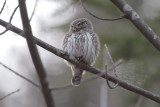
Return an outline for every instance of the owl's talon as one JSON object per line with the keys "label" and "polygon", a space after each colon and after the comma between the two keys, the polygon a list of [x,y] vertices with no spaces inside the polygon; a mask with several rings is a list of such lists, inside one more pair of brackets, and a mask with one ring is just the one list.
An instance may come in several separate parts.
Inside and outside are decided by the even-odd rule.
{"label": "owl's talon", "polygon": [[75,57],[80,65],[80,63],[82,63],[86,65],[90,65],[86,62],[85,63],[83,56],[79,56],[81,57]]}
{"label": "owl's talon", "polygon": [[78,62],[77,58],[72,55],[69,55],[69,58],[77,62]]}
{"label": "owl's talon", "polygon": [[74,57],[80,62],[82,62],[83,58],[83,56],[78,56],[80,57]]}
{"label": "owl's talon", "polygon": [[64,51],[60,51],[61,56],[62,55],[66,55],[69,56],[69,54],[68,53]]}

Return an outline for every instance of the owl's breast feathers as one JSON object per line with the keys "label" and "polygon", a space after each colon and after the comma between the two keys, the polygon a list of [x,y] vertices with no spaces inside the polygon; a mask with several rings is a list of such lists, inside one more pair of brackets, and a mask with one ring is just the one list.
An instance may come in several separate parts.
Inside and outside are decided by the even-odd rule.
{"label": "owl's breast feathers", "polygon": [[97,56],[98,56],[100,48],[99,39],[97,35],[93,31],[89,30],[88,31],[84,31],[73,33],[70,32],[65,35],[62,46],[63,47],[61,48],[69,54],[75,57],[76,58],[81,58],[81,60],[82,60],[86,63],[91,65],[94,64],[95,61]]}

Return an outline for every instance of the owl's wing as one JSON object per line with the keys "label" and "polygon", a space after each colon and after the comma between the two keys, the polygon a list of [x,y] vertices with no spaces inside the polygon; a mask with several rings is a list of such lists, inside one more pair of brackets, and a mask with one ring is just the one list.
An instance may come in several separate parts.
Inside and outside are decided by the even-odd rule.
{"label": "owl's wing", "polygon": [[67,48],[70,44],[69,38],[72,34],[69,32],[70,33],[66,33],[63,39],[62,44],[62,50],[66,52],[67,52]]}
{"label": "owl's wing", "polygon": [[95,48],[95,53],[96,57],[99,55],[100,47],[99,37],[97,35],[94,31],[89,30],[89,32],[93,38],[92,41],[93,39],[93,44]]}

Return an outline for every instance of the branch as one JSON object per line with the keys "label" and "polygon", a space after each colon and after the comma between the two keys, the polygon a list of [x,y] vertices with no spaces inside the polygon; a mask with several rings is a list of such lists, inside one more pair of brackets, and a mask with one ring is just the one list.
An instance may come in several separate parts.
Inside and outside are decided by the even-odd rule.
{"label": "branch", "polygon": [[144,97],[140,95],[135,106],[136,107],[141,107],[142,105],[142,103],[144,99]]}
{"label": "branch", "polygon": [[[104,45],[105,48],[110,61],[112,62],[110,63],[114,66],[115,66],[114,63],[113,59],[111,55],[107,46],[107,44]],[[117,72],[115,67],[114,72],[116,77],[117,77],[119,76],[115,73]]]}
{"label": "branch", "polygon": [[5,30],[0,33],[0,35],[2,35],[8,31],[7,27]]}
{"label": "branch", "polygon": [[31,27],[29,23],[28,14],[27,15],[27,10],[25,2],[25,0],[19,0],[20,12],[23,26],[24,34],[25,36],[26,34],[26,38],[28,46],[32,59],[32,60],[37,72],[41,85],[41,89],[46,103],[47,105],[47,107],[53,107],[55,106],[54,103],[52,96],[51,90],[49,88],[48,82],[47,80],[46,73],[45,71],[39,55],[37,48],[35,44],[35,39],[33,37]]}
{"label": "branch", "polygon": [[7,28],[9,28],[14,15],[19,6],[19,4],[14,10],[12,13],[11,17],[10,18],[9,23],[5,30],[0,33],[0,35],[2,35],[8,31],[9,29]]}
{"label": "branch", "polygon": [[125,2],[125,0],[110,0],[126,15],[126,19],[127,17],[136,27],[143,35],[143,36],[149,40],[152,45],[160,51],[160,39],[157,35],[144,21],[138,14],[130,5]]}
{"label": "branch", "polygon": [[[108,55],[112,65],[113,65],[114,69],[115,76],[118,77],[118,75],[116,73],[116,68],[113,60],[111,56],[108,48],[106,44],[104,46],[106,49],[106,51]],[[110,85],[108,79],[107,75],[108,73],[107,74],[108,69],[106,68],[108,68],[106,64],[105,66],[106,76],[106,81],[108,85],[108,86],[110,89],[114,89],[120,84],[118,82],[113,86]]]}
{"label": "branch", "polygon": [[4,64],[1,62],[0,61],[0,65],[2,65],[2,66],[10,71],[16,75],[20,77],[33,85],[39,88],[41,88],[40,85],[39,85],[35,83],[29,79],[18,73]]}
{"label": "branch", "polygon": [[[47,43],[35,37],[34,36],[34,41],[35,39],[36,44],[52,53],[72,63],[89,72],[94,74],[98,74],[97,75],[103,72],[102,70],[85,65],[78,62],[73,59],[70,58],[69,55],[68,55],[63,51],[54,47]],[[149,91],[143,89],[139,87],[133,85],[129,83],[119,79],[115,77],[113,77],[108,74],[107,75],[109,80],[115,83],[118,81],[119,82],[119,86],[120,86],[126,89],[141,95],[150,99],[156,102],[160,103],[160,96],[153,93]],[[11,25],[10,29],[8,29],[20,35],[25,38],[26,38],[24,34],[24,31],[12,25]],[[5,27],[9,24],[8,23],[0,19],[0,26],[1,24],[4,28]],[[105,75],[100,76],[105,79]]]}
{"label": "branch", "polygon": [[3,100],[8,97],[20,91],[19,89],[15,91],[10,93],[5,96],[1,98],[0,97],[0,101]]}
{"label": "branch", "polygon": [[84,10],[89,14],[95,18],[98,19],[106,21],[114,21],[123,19],[127,16],[124,15],[118,18],[111,18],[113,19],[105,18],[101,18],[95,15],[88,10],[84,5],[82,1],[83,0],[80,0],[80,2]]}
{"label": "branch", "polygon": [[[102,72],[96,75],[94,75],[82,80],[81,83],[81,84],[87,82],[98,78],[101,77],[101,76],[107,74],[104,72]],[[65,89],[72,87],[75,87],[71,84],[66,85],[57,87],[51,88],[52,91],[57,91]],[[112,71],[113,70],[122,63],[123,59],[122,61],[121,59],[117,61],[114,66],[112,65],[108,70],[108,71]]]}
{"label": "branch", "polygon": [[38,2],[38,0],[36,0],[35,3],[33,11],[30,18],[30,23],[35,13]]}
{"label": "branch", "polygon": [[5,0],[2,7],[0,11],[0,16],[1,14],[2,13],[4,8],[6,4],[6,1],[8,0]]}

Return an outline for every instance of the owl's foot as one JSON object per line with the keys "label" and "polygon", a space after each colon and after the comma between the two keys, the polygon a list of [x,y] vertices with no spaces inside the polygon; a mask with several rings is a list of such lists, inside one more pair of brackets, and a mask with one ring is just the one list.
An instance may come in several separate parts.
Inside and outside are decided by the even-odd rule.
{"label": "owl's foot", "polygon": [[80,57],[74,57],[78,60],[77,61],[81,62],[83,60],[83,56],[78,56]]}
{"label": "owl's foot", "polygon": [[68,53],[64,51],[60,51],[61,56],[62,55],[66,55],[69,56],[69,54]]}
{"label": "owl's foot", "polygon": [[78,60],[77,61],[86,65],[90,65],[85,61],[84,60],[83,56],[78,56],[80,57],[74,57]]}

